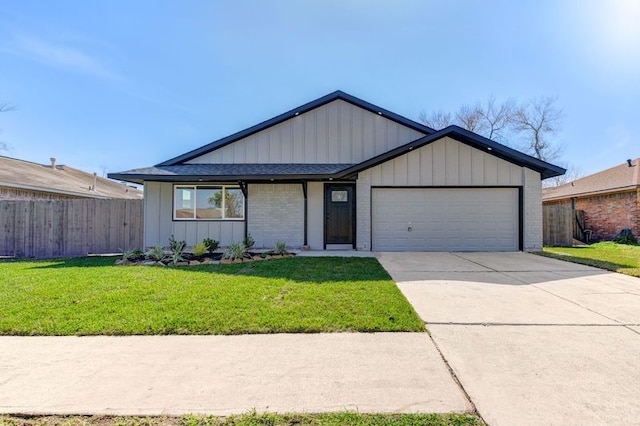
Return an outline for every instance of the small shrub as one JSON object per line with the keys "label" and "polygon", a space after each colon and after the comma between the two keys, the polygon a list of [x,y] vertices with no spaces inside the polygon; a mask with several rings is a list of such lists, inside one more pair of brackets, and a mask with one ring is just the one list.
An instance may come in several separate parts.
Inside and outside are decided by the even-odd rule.
{"label": "small shrub", "polygon": [[165,256],[164,248],[159,244],[154,247],[150,249],[145,253],[145,257],[150,260],[158,262],[163,260]]}
{"label": "small shrub", "polygon": [[208,249],[206,244],[203,242],[192,247],[192,251],[194,255],[195,256],[199,258],[203,256],[207,253]]}
{"label": "small shrub", "polygon": [[123,251],[123,255],[121,259],[134,262],[135,261],[140,260],[144,258],[144,252],[140,249],[131,249],[133,250]]}
{"label": "small shrub", "polygon": [[621,230],[619,234],[613,239],[613,242],[620,244],[631,245],[635,245],[639,244],[637,239],[633,234],[630,228],[626,228]]}
{"label": "small shrub", "polygon": [[241,259],[248,256],[246,246],[242,243],[234,243],[229,245],[223,255],[223,258],[231,260]]}
{"label": "small shrub", "polygon": [[281,255],[288,254],[288,252],[286,242],[282,241],[278,241],[277,243],[276,241],[275,247],[273,251],[273,253],[277,255]]}
{"label": "small shrub", "polygon": [[219,245],[219,241],[209,238],[205,238],[203,241],[209,253],[212,254],[218,249]]}
{"label": "small shrub", "polygon": [[175,266],[177,263],[185,261],[184,254],[184,250],[185,246],[179,246],[175,248],[177,249],[171,252],[168,256],[169,263]]}
{"label": "small shrub", "polygon": [[169,238],[169,247],[170,251],[174,252],[179,248],[181,248],[184,252],[184,248],[186,247],[186,241],[183,240],[179,241],[175,239],[173,233]]}
{"label": "small shrub", "polygon": [[176,241],[173,235],[169,239],[170,255],[169,253],[168,259],[171,264],[175,266],[177,263],[185,261],[184,257],[184,253],[186,246],[186,241],[182,240],[183,241]]}
{"label": "small shrub", "polygon": [[254,238],[252,237],[250,233],[247,233],[247,234],[243,241],[244,246],[248,249],[250,249],[254,246],[255,242]]}
{"label": "small shrub", "polygon": [[619,244],[630,245],[636,245],[638,244],[638,240],[636,238],[633,234],[629,234],[627,235],[621,236],[614,238],[614,242]]}

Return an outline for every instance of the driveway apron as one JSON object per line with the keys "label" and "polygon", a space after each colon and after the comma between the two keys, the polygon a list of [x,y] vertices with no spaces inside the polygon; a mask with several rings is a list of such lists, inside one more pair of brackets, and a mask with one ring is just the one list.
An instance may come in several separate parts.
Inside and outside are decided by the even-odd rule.
{"label": "driveway apron", "polygon": [[426,324],[436,345],[485,421],[492,425],[589,424],[640,424],[640,279],[526,253],[379,253],[378,258]]}

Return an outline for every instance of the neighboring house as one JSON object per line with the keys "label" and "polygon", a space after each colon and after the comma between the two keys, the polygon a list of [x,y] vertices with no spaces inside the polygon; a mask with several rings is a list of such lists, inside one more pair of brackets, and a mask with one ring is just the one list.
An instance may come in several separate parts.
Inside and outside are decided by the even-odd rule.
{"label": "neighboring house", "polygon": [[192,245],[206,237],[217,239],[224,245],[240,241],[250,232],[259,247],[273,247],[277,241],[284,241],[290,246],[314,249],[340,249],[413,251],[489,251],[536,250],[542,247],[542,220],[541,179],[561,175],[565,170],[519,152],[456,126],[437,131],[342,92],[337,91],[252,127],[151,167],[108,174],[112,178],[145,185],[145,245],[166,244],[172,234]]}
{"label": "neighboring house", "polygon": [[136,199],[142,199],[144,193],[136,188],[116,182],[64,165],[55,165],[55,158],[51,158],[51,164],[45,165],[8,157],[0,156],[0,200],[46,200],[88,198],[109,199],[113,198]]}
{"label": "neighboring house", "polygon": [[547,188],[543,189],[543,201],[544,205],[562,204],[574,209],[584,211],[584,228],[591,231],[592,238],[601,239],[612,239],[623,229],[628,228],[636,236],[640,236],[640,157],[614,167],[573,181],[556,187]]}

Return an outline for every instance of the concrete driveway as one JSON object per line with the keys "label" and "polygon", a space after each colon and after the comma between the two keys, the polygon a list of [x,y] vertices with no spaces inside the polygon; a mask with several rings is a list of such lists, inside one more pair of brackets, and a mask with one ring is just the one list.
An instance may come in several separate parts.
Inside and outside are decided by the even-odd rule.
{"label": "concrete driveway", "polygon": [[482,417],[491,425],[590,424],[640,424],[640,279],[525,253],[380,253],[379,259],[427,325],[433,340]]}

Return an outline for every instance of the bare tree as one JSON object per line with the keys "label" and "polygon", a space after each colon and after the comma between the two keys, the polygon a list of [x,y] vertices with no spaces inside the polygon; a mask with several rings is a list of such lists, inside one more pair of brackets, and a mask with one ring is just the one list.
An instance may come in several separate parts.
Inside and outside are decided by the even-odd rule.
{"label": "bare tree", "polygon": [[454,124],[489,138],[511,146],[518,145],[521,150],[539,159],[546,161],[551,161],[558,158],[563,147],[554,142],[551,137],[558,132],[563,115],[561,110],[555,105],[556,97],[542,97],[531,100],[521,105],[512,99],[500,102],[491,94],[485,104],[477,103],[470,105],[462,105],[453,116],[449,113],[442,111],[430,114],[421,111],[419,117],[420,121],[429,126],[438,129]]}
{"label": "bare tree", "polygon": [[[552,139],[558,133],[563,116],[562,110],[556,106],[557,97],[539,97],[520,104],[516,100],[510,99],[500,102],[492,94],[484,104],[479,103],[463,105],[453,114],[443,111],[428,114],[424,111],[419,114],[419,120],[430,127],[441,129],[449,125],[454,124],[506,145],[515,146],[530,155],[544,161],[553,161],[558,159],[564,147]],[[570,164],[565,175],[550,179],[545,182],[545,186],[557,186],[580,177],[581,172]]]}
{"label": "bare tree", "polygon": [[482,132],[484,127],[483,118],[483,113],[481,105],[478,102],[474,105],[462,105],[455,114],[456,122],[461,127],[473,132],[478,133]]}
{"label": "bare tree", "polygon": [[521,136],[524,151],[544,161],[551,161],[558,158],[564,147],[554,143],[550,140],[550,136],[556,134],[560,127],[560,123],[563,116],[562,110],[558,109],[555,105],[557,98],[553,97],[541,97],[529,101],[525,104],[518,107],[515,111],[513,119],[513,128],[515,133]]}
{"label": "bare tree", "polygon": [[447,127],[453,123],[452,117],[450,113],[441,110],[428,114],[424,111],[420,112],[419,117],[420,122],[430,127],[438,130]]}
{"label": "bare tree", "polygon": [[[6,112],[11,111],[16,109],[13,105],[6,103],[0,103],[0,113],[2,112]],[[0,151],[4,151],[8,150],[9,146],[4,142],[0,141]]]}
{"label": "bare tree", "polygon": [[516,105],[514,101],[510,99],[500,103],[496,100],[495,96],[491,95],[484,106],[479,101],[474,104],[467,104],[463,105],[453,114],[441,110],[430,114],[423,111],[419,114],[419,120],[424,124],[437,129],[441,129],[450,125],[455,124],[467,130],[480,134],[489,138],[503,140],[503,132],[508,132],[509,126],[513,123],[513,119],[516,109]]}
{"label": "bare tree", "polygon": [[488,138],[503,141],[506,136],[502,134],[509,131],[509,127],[513,122],[513,116],[516,109],[516,104],[511,98],[501,103],[497,103],[496,99],[494,95],[490,95],[485,107],[480,109],[480,114],[482,118],[484,127],[484,135]]}

